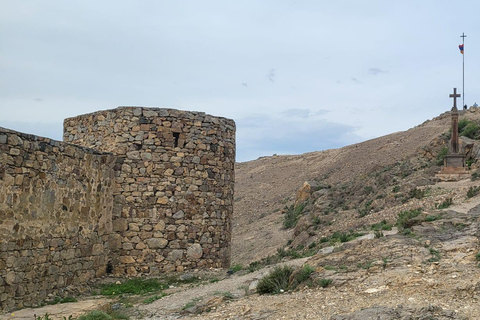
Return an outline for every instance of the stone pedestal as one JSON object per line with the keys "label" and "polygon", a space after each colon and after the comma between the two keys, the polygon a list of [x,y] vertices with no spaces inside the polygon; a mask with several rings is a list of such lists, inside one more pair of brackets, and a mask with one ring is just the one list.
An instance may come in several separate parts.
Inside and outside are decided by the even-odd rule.
{"label": "stone pedestal", "polygon": [[465,167],[465,155],[459,154],[449,154],[451,155],[446,155],[444,159],[444,167],[450,167],[461,168]]}
{"label": "stone pedestal", "polygon": [[435,175],[443,181],[456,181],[466,179],[470,177],[470,172],[468,168],[465,164],[465,155],[459,154],[451,154],[444,157],[444,165],[441,169],[440,173]]}

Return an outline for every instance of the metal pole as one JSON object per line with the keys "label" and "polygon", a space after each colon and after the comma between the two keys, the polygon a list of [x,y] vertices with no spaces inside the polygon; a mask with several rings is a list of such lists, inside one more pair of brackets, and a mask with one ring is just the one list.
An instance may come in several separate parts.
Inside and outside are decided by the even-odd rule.
{"label": "metal pole", "polygon": [[463,100],[462,107],[463,109],[465,105],[465,97],[464,80],[464,62],[465,52],[464,41],[465,37],[468,37],[463,33],[462,32],[462,36],[459,36],[463,38],[462,43],[463,48],[462,61],[462,96]]}

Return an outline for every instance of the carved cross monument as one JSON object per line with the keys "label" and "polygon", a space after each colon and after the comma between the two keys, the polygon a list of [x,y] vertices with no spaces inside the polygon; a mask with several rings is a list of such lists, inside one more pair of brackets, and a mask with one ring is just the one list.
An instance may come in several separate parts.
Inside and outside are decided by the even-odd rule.
{"label": "carved cross monument", "polygon": [[456,104],[456,98],[458,98],[462,95],[456,93],[456,88],[452,89],[454,90],[453,94],[450,94],[449,97],[454,99],[453,100],[453,106],[451,110],[452,111],[451,118],[452,131],[451,142],[451,153],[454,154],[458,154],[459,152],[459,147],[458,126],[458,116],[459,118],[458,110]]}
{"label": "carved cross monument", "polygon": [[449,154],[444,157],[444,165],[441,170],[436,176],[445,181],[454,181],[467,178],[469,175],[469,171],[465,164],[465,155],[460,153],[460,149],[458,128],[458,124],[459,112],[457,108],[456,101],[461,95],[457,93],[456,88],[454,88],[453,93],[448,96],[453,99],[453,106],[451,110],[451,124],[452,128],[451,139],[451,146]]}

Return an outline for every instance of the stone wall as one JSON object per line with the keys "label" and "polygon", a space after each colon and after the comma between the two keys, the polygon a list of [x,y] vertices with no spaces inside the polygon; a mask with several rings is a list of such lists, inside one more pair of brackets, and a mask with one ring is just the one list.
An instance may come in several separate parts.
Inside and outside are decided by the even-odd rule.
{"label": "stone wall", "polygon": [[110,154],[103,153],[61,142],[0,128],[0,309],[7,310],[35,305],[42,301],[49,295],[56,295],[70,285],[80,284],[99,276],[105,274],[109,253],[109,238],[112,232],[111,213],[113,209],[114,166],[115,158]]}
{"label": "stone wall", "polygon": [[214,267],[228,267],[230,262],[231,219],[233,207],[235,146],[235,123],[231,120],[212,116],[197,112],[189,112],[167,109],[132,107],[122,107],[112,110],[102,111],[67,119],[64,123],[64,141],[100,150],[114,153],[117,157],[115,199],[113,215],[113,226],[116,236],[113,247],[118,248],[113,264],[115,274],[153,274],[197,268]]}

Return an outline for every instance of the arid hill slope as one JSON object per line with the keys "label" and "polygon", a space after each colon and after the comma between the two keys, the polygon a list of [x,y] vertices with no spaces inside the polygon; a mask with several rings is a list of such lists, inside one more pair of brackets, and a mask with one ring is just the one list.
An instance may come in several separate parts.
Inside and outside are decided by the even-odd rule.
{"label": "arid hill slope", "polygon": [[[449,112],[406,131],[394,133],[374,139],[341,148],[297,155],[263,157],[253,161],[236,164],[236,177],[233,234],[232,263],[246,264],[276,252],[277,248],[284,245],[292,236],[292,231],[282,230],[282,208],[293,203],[296,192],[305,181],[321,178],[323,182],[327,184],[347,182],[353,177],[357,177],[389,165],[393,165],[402,161],[418,155],[424,147],[428,146],[436,139],[449,130],[450,122]],[[465,112],[461,112],[460,118],[480,119],[480,111],[472,110]]]}

